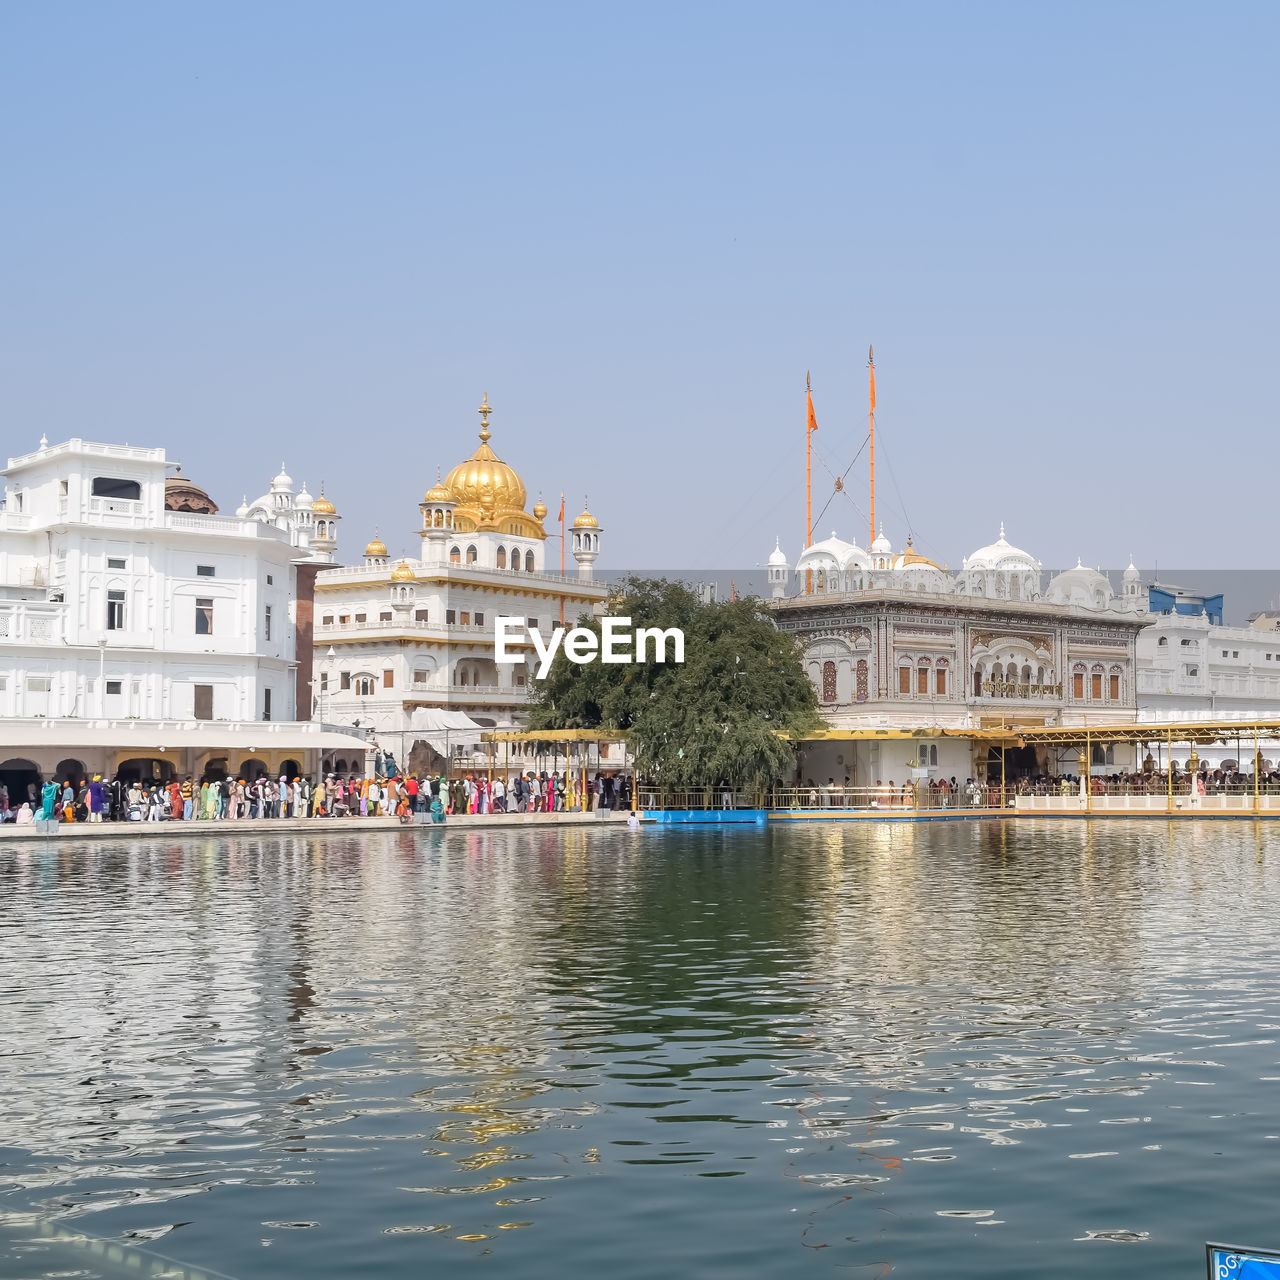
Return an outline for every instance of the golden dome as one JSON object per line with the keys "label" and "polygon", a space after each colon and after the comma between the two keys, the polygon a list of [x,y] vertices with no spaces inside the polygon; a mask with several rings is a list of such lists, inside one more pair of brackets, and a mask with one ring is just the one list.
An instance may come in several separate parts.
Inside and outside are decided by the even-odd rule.
{"label": "golden dome", "polygon": [[391,576],[391,582],[413,582],[416,578],[414,571],[410,568],[405,560],[401,560],[393,570]]}
{"label": "golden dome", "polygon": [[482,417],[481,444],[470,458],[452,469],[444,481],[444,488],[460,508],[468,508],[477,515],[482,515],[485,523],[490,523],[499,515],[507,512],[524,513],[527,494],[523,481],[515,470],[500,460],[489,446],[488,416],[493,410],[487,405],[487,392],[479,411]]}
{"label": "golden dome", "polygon": [[584,499],[584,510],[573,522],[572,527],[576,529],[589,528],[598,528],[598,522],[595,517],[591,514]]}
{"label": "golden dome", "polygon": [[330,500],[325,496],[323,483],[319,497],[315,499],[312,505],[312,509],[313,513],[325,515],[332,515],[336,514],[336,509]]}
{"label": "golden dome", "polygon": [[364,551],[365,557],[384,557],[388,555],[388,549],[385,543],[376,535],[374,539],[369,542]]}
{"label": "golden dome", "polygon": [[540,497],[533,509],[533,514],[538,520],[542,520],[547,516],[548,509]]}

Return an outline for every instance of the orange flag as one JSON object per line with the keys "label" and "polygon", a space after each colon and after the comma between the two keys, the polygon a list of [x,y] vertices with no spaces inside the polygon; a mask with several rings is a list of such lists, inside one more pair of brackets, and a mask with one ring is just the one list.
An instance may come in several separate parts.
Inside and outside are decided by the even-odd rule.
{"label": "orange flag", "polygon": [[559,522],[563,524],[565,520],[565,499],[563,494],[562,494],[559,512],[557,519]]}
{"label": "orange flag", "polygon": [[874,410],[876,404],[873,349],[869,348],[870,391],[870,409]]}
{"label": "orange flag", "polygon": [[811,396],[811,392],[807,387],[806,391],[807,405],[807,416],[808,430],[813,431],[817,430],[816,418]]}

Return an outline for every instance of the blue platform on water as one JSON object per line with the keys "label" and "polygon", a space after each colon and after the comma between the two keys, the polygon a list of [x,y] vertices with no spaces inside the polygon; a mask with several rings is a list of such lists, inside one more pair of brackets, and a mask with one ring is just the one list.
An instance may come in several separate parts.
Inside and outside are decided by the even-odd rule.
{"label": "blue platform on water", "polygon": [[709,810],[661,810],[643,811],[642,818],[661,824],[703,825],[737,825],[750,824],[761,825],[766,822],[766,811],[757,809],[730,809]]}

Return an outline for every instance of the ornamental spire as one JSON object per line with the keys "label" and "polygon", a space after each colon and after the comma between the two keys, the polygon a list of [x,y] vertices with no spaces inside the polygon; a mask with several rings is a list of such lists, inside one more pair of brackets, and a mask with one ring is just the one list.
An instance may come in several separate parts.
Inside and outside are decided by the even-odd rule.
{"label": "ornamental spire", "polygon": [[482,443],[487,443],[491,436],[488,425],[488,418],[492,411],[487,401],[487,391],[482,394],[482,403],[478,410],[482,420],[482,426],[479,436]]}

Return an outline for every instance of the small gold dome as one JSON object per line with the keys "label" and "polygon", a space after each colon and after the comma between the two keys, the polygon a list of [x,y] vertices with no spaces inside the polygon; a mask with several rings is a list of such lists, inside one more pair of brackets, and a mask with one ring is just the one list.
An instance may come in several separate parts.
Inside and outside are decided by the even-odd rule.
{"label": "small gold dome", "polygon": [[364,551],[365,557],[384,557],[388,555],[388,549],[385,543],[376,535],[374,539],[369,542]]}
{"label": "small gold dome", "polygon": [[895,569],[904,569],[916,565],[940,568],[935,562],[915,551],[912,540],[909,536],[907,545],[903,553],[896,558]]}
{"label": "small gold dome", "polygon": [[330,500],[325,496],[323,483],[319,497],[315,499],[312,505],[312,509],[313,513],[325,515],[332,515],[336,514],[336,509]]}
{"label": "small gold dome", "polygon": [[598,528],[598,522],[584,503],[584,510],[573,522],[572,527],[576,529],[589,528]]}
{"label": "small gold dome", "polygon": [[533,508],[533,514],[538,520],[542,520],[546,517],[548,509],[540,497],[538,501]]}
{"label": "small gold dome", "polygon": [[411,582],[415,581],[416,576],[405,560],[401,560],[393,570],[391,576],[391,582]]}
{"label": "small gold dome", "polygon": [[441,480],[438,466],[436,482],[425,494],[423,500],[424,504],[430,503],[453,502],[452,496]]}

